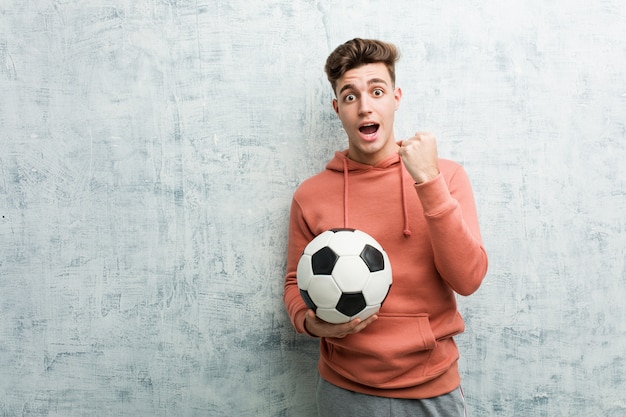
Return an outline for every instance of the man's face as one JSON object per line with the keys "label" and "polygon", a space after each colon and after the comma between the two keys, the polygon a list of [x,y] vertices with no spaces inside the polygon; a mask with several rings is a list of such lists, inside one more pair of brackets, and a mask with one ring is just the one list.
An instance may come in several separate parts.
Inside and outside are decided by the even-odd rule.
{"label": "man's face", "polygon": [[352,160],[371,165],[376,164],[398,149],[394,136],[393,127],[395,112],[399,106],[402,94],[400,89],[394,87],[387,69],[384,63],[373,63],[349,70],[336,83],[336,97],[333,101],[333,107],[339,118],[348,136],[349,144],[348,155]]}

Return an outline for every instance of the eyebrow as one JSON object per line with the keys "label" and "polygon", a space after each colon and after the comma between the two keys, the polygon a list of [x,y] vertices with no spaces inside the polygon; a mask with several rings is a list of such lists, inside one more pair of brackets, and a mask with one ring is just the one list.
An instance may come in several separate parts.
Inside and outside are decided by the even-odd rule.
{"label": "eyebrow", "polygon": [[[369,86],[373,84],[382,84],[387,85],[387,83],[384,79],[378,78],[373,78],[367,81],[367,85]],[[348,89],[354,89],[354,85],[352,84],[344,84],[339,91],[339,95],[344,91]]]}

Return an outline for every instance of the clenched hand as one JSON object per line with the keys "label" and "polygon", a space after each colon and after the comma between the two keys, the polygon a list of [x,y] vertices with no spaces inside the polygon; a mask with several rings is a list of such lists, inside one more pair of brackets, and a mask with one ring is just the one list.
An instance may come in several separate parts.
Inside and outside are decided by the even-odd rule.
{"label": "clenched hand", "polygon": [[439,174],[437,146],[435,136],[426,132],[418,132],[412,137],[403,141],[398,152],[401,157],[406,168],[417,184],[423,183],[433,179]]}

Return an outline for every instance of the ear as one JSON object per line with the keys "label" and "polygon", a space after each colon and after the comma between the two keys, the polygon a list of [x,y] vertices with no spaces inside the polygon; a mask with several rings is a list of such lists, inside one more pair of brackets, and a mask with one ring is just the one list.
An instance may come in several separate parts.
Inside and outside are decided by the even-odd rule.
{"label": "ear", "polygon": [[399,110],[397,109],[399,108],[402,96],[402,91],[400,87],[399,87],[394,90],[394,99],[396,103],[395,108],[395,110]]}
{"label": "ear", "polygon": [[338,115],[339,111],[338,106],[338,101],[336,98],[332,100],[332,106],[337,115]]}

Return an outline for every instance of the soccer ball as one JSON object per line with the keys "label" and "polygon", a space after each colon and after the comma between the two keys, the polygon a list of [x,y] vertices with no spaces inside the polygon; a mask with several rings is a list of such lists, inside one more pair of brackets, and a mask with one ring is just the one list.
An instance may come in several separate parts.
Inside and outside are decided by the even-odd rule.
{"label": "soccer ball", "polygon": [[392,283],[392,275],[391,266],[387,255],[380,244],[371,236],[361,231],[352,229],[332,229],[322,233],[316,237],[306,246],[297,266],[297,284],[307,307],[313,309],[319,318],[330,323],[345,323],[357,317],[364,319],[377,312],[385,299]]}

